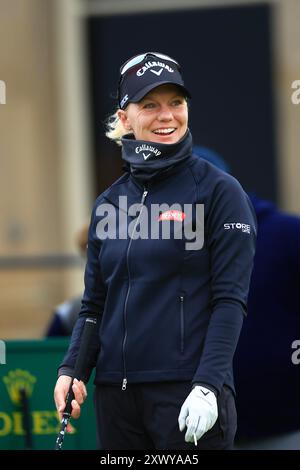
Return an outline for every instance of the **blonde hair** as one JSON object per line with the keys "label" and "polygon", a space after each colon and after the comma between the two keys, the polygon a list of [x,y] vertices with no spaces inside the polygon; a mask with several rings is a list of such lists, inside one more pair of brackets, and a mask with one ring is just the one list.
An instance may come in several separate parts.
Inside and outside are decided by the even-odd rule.
{"label": "blonde hair", "polygon": [[105,134],[109,139],[113,140],[116,144],[121,146],[122,144],[121,139],[124,135],[128,133],[128,130],[126,130],[117,114],[118,110],[108,118],[106,124],[107,130]]}

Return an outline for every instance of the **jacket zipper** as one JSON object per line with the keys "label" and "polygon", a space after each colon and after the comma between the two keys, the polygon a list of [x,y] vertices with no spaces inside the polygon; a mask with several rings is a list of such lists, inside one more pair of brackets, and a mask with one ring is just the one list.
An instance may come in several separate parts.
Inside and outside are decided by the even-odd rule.
{"label": "jacket zipper", "polygon": [[135,223],[131,237],[128,245],[126,257],[127,263],[127,267],[129,283],[124,307],[124,330],[125,330],[122,347],[123,363],[123,371],[122,390],[125,391],[127,387],[127,372],[125,355],[125,351],[127,336],[127,305],[130,292],[131,288],[131,284],[129,264],[129,255],[132,242],[134,234],[135,234],[136,228],[139,222],[141,215],[145,199],[148,193],[148,191],[144,186],[144,190],[142,195],[140,211]]}
{"label": "jacket zipper", "polygon": [[183,355],[184,351],[184,338],[185,334],[184,319],[184,296],[182,293],[180,296],[180,320],[181,338],[181,352]]}

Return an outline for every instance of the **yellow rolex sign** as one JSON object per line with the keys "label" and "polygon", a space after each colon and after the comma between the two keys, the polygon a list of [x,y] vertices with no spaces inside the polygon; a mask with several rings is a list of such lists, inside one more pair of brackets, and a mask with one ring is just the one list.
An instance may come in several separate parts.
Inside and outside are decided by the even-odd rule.
{"label": "yellow rolex sign", "polygon": [[[68,340],[64,339],[47,339],[43,340],[23,341],[6,341],[6,364],[0,364],[0,449],[23,449],[27,448],[40,449],[53,449],[57,433],[60,427],[53,399],[53,390],[56,380],[56,374],[57,368],[67,348]],[[88,390],[89,394],[88,398],[82,409],[82,414],[80,420],[72,422],[74,432],[65,436],[63,449],[96,449],[95,422],[92,401],[92,384],[89,384]]]}

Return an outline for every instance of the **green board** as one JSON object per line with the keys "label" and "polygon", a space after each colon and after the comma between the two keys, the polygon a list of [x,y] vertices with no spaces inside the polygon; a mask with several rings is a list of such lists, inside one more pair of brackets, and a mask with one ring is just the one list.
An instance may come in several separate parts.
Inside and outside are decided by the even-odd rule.
{"label": "green board", "polygon": [[[60,339],[29,340],[15,341],[6,341],[6,364],[0,364],[0,449],[14,450],[27,448],[24,420],[20,399],[20,389],[24,388],[28,397],[29,413],[29,428],[31,432],[32,444],[32,449],[54,449],[56,437],[60,427],[53,399],[53,392],[57,376],[57,369],[68,347],[69,339]],[[80,420],[70,420],[75,430],[74,434],[66,433],[62,449],[96,449],[96,428],[93,407],[93,381],[91,377],[88,387],[88,397],[82,408]]]}

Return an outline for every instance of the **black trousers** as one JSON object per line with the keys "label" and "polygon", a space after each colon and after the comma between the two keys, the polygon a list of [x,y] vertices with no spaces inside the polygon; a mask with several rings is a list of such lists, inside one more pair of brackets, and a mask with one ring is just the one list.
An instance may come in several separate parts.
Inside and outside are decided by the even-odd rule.
{"label": "black trousers", "polygon": [[178,418],[181,406],[191,390],[191,382],[160,382],[158,383],[128,384],[126,390],[122,391],[120,385],[107,384],[97,385],[95,389],[94,400],[96,414],[98,438],[102,450],[149,450],[153,449],[170,450],[175,449],[180,450],[229,449],[233,447],[237,419],[234,396],[230,388],[224,386],[218,399],[218,409],[219,417],[213,428],[203,435],[196,448],[194,443],[186,443],[184,437],[186,429],[180,433],[178,425]]}

